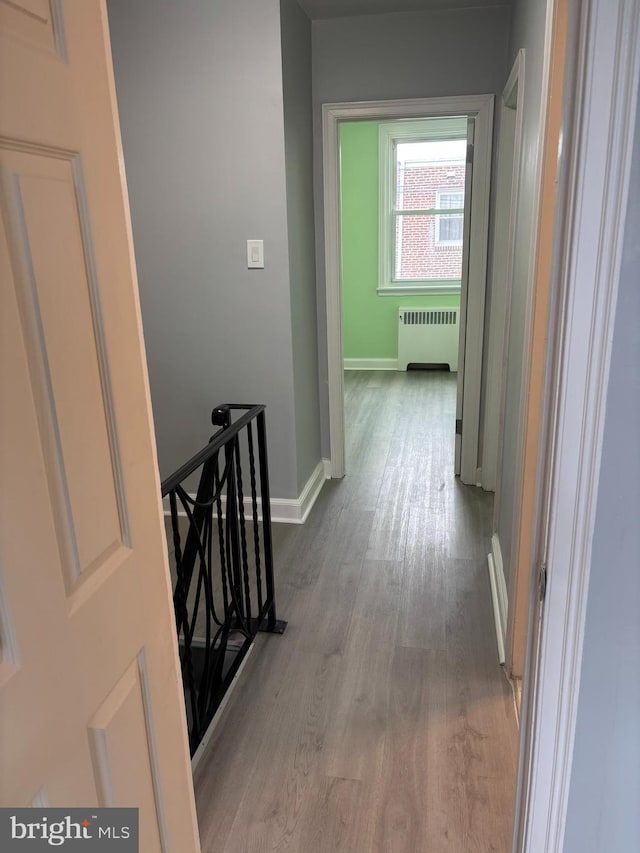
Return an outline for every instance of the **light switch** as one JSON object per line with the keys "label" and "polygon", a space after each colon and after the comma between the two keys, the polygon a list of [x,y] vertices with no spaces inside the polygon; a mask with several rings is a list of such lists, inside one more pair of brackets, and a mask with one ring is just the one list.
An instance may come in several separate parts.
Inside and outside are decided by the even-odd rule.
{"label": "light switch", "polygon": [[247,265],[249,269],[264,268],[264,255],[263,240],[251,240],[247,240]]}

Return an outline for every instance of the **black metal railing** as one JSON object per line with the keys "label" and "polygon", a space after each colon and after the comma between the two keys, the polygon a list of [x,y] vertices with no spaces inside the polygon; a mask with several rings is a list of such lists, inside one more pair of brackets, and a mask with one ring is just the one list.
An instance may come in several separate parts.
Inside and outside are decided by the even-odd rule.
{"label": "black metal railing", "polygon": [[[162,483],[162,495],[169,498],[173,547],[169,546],[171,567],[174,578],[174,603],[191,750],[193,756],[259,629],[282,634],[287,624],[276,619],[268,470],[264,405],[226,404],[213,409],[212,423],[219,428],[206,446]],[[185,483],[199,474],[196,497],[188,493]]]}

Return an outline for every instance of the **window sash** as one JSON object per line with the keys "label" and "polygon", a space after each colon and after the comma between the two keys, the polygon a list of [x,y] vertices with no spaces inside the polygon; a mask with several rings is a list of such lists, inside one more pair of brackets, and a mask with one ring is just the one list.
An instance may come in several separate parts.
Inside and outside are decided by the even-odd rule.
{"label": "window sash", "polygon": [[[435,217],[436,224],[438,215],[451,216],[464,215],[465,205],[453,208],[439,206],[421,209],[403,208],[402,197],[398,198],[398,168],[396,145],[402,142],[435,141],[461,139],[467,139],[467,120],[464,116],[464,128],[459,124],[463,116],[446,120],[437,118],[437,131],[426,130],[424,121],[380,125],[379,140],[379,250],[378,295],[391,295],[395,292],[402,293],[460,293],[461,278],[396,278],[396,250],[395,237],[398,217],[410,215]],[[451,194],[459,193],[459,188],[451,188]],[[446,192],[446,187],[441,190]]]}
{"label": "window sash", "polygon": [[394,208],[391,212],[391,216],[408,215],[464,215],[464,207],[459,208],[439,208],[417,209],[410,209]]}

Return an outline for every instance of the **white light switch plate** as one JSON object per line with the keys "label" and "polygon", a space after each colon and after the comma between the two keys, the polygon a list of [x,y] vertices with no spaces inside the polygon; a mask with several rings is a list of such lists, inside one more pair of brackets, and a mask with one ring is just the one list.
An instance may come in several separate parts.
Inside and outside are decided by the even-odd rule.
{"label": "white light switch plate", "polygon": [[247,242],[247,265],[249,269],[264,268],[264,253],[263,240],[248,239]]}

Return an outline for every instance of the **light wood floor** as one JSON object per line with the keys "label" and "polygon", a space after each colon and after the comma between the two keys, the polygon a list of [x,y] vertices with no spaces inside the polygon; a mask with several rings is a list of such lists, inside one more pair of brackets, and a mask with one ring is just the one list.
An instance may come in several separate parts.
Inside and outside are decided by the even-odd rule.
{"label": "light wood floor", "polygon": [[284,637],[261,635],[196,774],[196,796],[204,853],[278,851],[293,853],[441,853],[506,853],[510,847],[517,739],[513,699],[497,660],[487,567],[492,496],[460,484],[453,476],[453,431],[455,415],[455,378],[446,374],[347,372],[348,475],[343,481],[328,481],[305,526],[276,525],[275,540],[279,616],[290,621]]}

